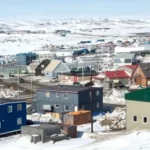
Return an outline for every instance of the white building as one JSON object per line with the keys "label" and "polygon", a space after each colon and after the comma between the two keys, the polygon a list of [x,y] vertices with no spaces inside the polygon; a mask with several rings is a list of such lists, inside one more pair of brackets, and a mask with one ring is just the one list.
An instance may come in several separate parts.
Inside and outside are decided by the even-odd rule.
{"label": "white building", "polygon": [[113,58],[113,65],[114,69],[116,69],[121,66],[130,65],[132,65],[132,59],[134,55],[135,54],[129,53],[122,53],[120,54],[116,54]]}
{"label": "white building", "polygon": [[144,52],[145,48],[144,46],[142,47],[115,47],[115,54],[118,53],[128,53],[136,51],[142,51],[143,50]]}
{"label": "white building", "polygon": [[54,52],[52,52],[49,50],[39,50],[37,51],[33,51],[38,55],[39,59],[39,60],[50,59],[54,56]]}

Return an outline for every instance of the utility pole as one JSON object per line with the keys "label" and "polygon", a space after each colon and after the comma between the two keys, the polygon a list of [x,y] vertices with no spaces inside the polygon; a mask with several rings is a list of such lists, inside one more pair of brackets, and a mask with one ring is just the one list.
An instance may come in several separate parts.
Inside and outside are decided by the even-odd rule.
{"label": "utility pole", "polygon": [[84,85],[84,63],[83,61],[82,70],[82,85]]}
{"label": "utility pole", "polygon": [[92,85],[92,65],[91,68],[91,77],[90,81],[91,81],[90,91],[91,105],[91,133],[93,133],[93,98]]}
{"label": "utility pole", "polygon": [[17,66],[18,76],[18,99],[20,99],[20,65]]}
{"label": "utility pole", "polygon": [[33,70],[32,68],[31,75],[31,96],[32,98],[33,90]]}

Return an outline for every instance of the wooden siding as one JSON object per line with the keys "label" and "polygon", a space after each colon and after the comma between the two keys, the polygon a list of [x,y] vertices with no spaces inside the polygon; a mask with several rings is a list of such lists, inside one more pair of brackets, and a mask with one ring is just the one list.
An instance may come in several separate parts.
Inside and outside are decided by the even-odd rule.
{"label": "wooden siding", "polygon": [[135,78],[135,83],[136,85],[147,86],[148,84],[147,80],[141,68],[138,66],[133,75],[133,78]]}

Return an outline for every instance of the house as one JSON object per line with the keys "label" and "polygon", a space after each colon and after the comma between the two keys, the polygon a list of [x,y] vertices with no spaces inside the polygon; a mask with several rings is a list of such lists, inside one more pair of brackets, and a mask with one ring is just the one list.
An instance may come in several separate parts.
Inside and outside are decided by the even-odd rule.
{"label": "house", "polygon": [[109,83],[111,87],[115,86],[113,85],[120,82],[125,85],[127,85],[129,83],[130,79],[130,75],[128,75],[125,71],[121,70],[117,70],[115,71],[109,71],[103,72],[97,76],[93,77],[95,79],[95,83],[96,83],[105,87],[106,86],[105,84]]}
{"label": "house", "polygon": [[127,111],[126,112],[126,127],[128,130],[132,130],[137,128],[138,129],[149,129],[150,127],[150,109],[149,110],[150,106],[150,87],[147,88],[138,90],[125,94],[126,104]]}
{"label": "house", "polygon": [[6,134],[14,132],[20,131],[22,125],[26,125],[26,101],[21,100],[9,99],[2,99],[1,97],[0,102],[0,136]]}
{"label": "house", "polygon": [[[90,87],[69,86],[64,85],[54,85],[56,86],[51,86],[46,89],[37,89],[36,94],[37,112],[53,112],[57,113],[72,112],[80,110],[90,110],[91,108],[91,99],[90,95],[91,95],[90,89],[91,91]],[[99,112],[103,107],[103,90],[104,89],[100,88],[93,87],[92,90],[93,104],[93,108],[94,112]]]}
{"label": "house", "polygon": [[65,73],[70,72],[70,69],[60,60],[55,60],[55,59],[51,61],[45,69],[44,72],[46,78],[50,79],[57,78],[59,73]]}
{"label": "house", "polygon": [[28,74],[28,70],[26,65],[21,66],[23,65],[19,66],[13,65],[15,66],[11,66],[13,67],[7,69],[8,71],[10,76],[13,75],[17,75],[18,73],[23,74]]}
{"label": "house", "polygon": [[135,71],[138,66],[139,65],[127,65],[123,66],[118,67],[117,71],[118,70],[121,70],[125,71],[128,75],[132,77]]}
{"label": "house", "polygon": [[46,59],[44,60],[39,64],[35,70],[35,76],[44,76],[45,75],[44,72],[45,68],[49,65],[50,61],[49,59]]}
{"label": "house", "polygon": [[[46,59],[50,59],[53,58],[54,53],[49,50],[42,50],[44,49],[35,51],[38,56],[38,60],[41,61]],[[48,48],[47,46],[46,48]]]}
{"label": "house", "polygon": [[150,85],[150,63],[140,63],[136,69],[134,73],[132,78],[133,82],[137,85],[146,86]]}
{"label": "house", "polygon": [[28,72],[31,73],[35,73],[35,69],[38,67],[39,63],[40,62],[32,62],[34,63],[30,63],[28,67]]}
{"label": "house", "polygon": [[114,69],[116,69],[121,66],[130,65],[132,65],[132,59],[134,55],[135,54],[129,53],[118,53],[120,54],[116,54],[113,58],[113,63]]}

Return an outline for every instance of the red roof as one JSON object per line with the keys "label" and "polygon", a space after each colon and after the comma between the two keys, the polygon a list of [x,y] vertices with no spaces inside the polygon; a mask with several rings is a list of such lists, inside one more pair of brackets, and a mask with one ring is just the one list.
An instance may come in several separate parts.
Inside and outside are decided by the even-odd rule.
{"label": "red roof", "polygon": [[139,65],[125,65],[125,67],[127,67],[133,70],[134,71],[137,67]]}
{"label": "red roof", "polygon": [[114,71],[106,71],[105,75],[109,78],[112,79],[125,78],[130,78],[130,77],[125,71],[121,70],[118,70]]}

